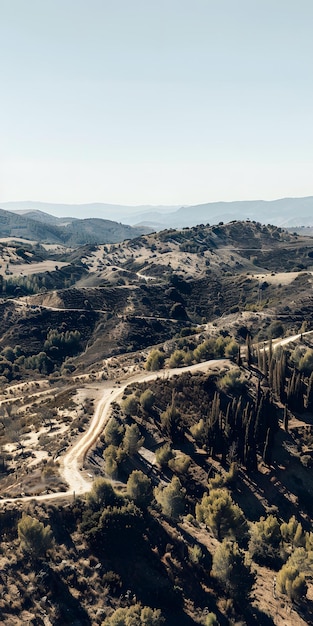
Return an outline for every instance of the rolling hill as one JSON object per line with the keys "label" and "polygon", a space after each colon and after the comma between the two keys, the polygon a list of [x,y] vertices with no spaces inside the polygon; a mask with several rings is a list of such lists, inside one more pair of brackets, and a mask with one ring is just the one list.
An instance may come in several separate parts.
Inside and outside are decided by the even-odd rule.
{"label": "rolling hill", "polygon": [[[0,559],[0,612],[3,624],[72,624],[108,626],[128,623],[175,626],[240,625],[304,626],[312,623],[313,381],[313,239],[251,221],[163,230],[120,242],[70,248],[23,241],[0,242],[0,502],[1,516]],[[286,567],[302,576],[293,596],[281,583]],[[23,216],[25,228],[43,230],[47,224]],[[92,233],[96,219],[84,220],[84,238]],[[73,238],[80,236],[79,221],[69,222]],[[50,224],[51,234],[60,232],[60,221]],[[1,213],[3,228],[9,230],[6,212]],[[236,577],[226,564],[236,562]],[[264,532],[275,527],[275,534]]]}
{"label": "rolling hill", "polygon": [[39,211],[32,211],[21,214],[0,209],[0,238],[16,237],[50,243],[56,243],[65,245],[70,247],[79,245],[121,242],[126,239],[132,239],[150,230],[143,227],[133,227],[109,220],[93,219],[57,218]]}

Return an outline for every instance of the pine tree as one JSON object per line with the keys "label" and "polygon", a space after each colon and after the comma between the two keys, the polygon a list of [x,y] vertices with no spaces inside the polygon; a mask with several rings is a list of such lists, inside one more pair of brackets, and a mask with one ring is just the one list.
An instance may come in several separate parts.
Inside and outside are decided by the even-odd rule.
{"label": "pine tree", "polygon": [[211,489],[209,494],[204,494],[201,503],[196,504],[196,515],[197,521],[204,523],[216,536],[220,542],[227,537],[237,538],[235,539],[243,538],[247,532],[247,524],[243,513],[239,506],[234,503],[229,493],[226,489]]}
{"label": "pine tree", "polygon": [[246,564],[244,553],[239,547],[237,543],[229,541],[225,539],[218,547],[215,552],[213,558],[213,562],[212,575],[216,577],[228,594],[238,602],[246,602],[251,592],[252,587],[255,581],[255,577],[252,573],[249,565]]}
{"label": "pine tree", "polygon": [[297,521],[294,515],[288,521],[281,524],[280,530],[284,543],[290,546],[292,550],[298,547],[305,547],[305,535],[301,523]]}
{"label": "pine tree", "polygon": [[50,526],[44,526],[44,524],[35,518],[25,514],[24,513],[18,524],[18,535],[23,551],[27,553],[32,559],[37,559],[45,556],[47,551],[53,547],[53,541],[52,532]]}
{"label": "pine tree", "polygon": [[299,601],[306,596],[307,590],[307,585],[303,574],[300,574],[297,568],[290,565],[287,562],[281,569],[278,573],[277,578],[277,586],[280,593],[287,595],[291,601]]}
{"label": "pine tree", "polygon": [[125,434],[123,440],[123,449],[126,454],[131,457],[135,456],[140,448],[144,442],[144,437],[141,437],[139,429],[136,423],[131,425],[127,425],[125,430]]}
{"label": "pine tree", "polygon": [[185,505],[185,497],[186,491],[182,486],[178,477],[174,476],[171,481],[168,485],[164,487],[160,486],[155,488],[154,493],[156,499],[159,505],[161,506],[163,514],[169,517],[176,519],[182,515],[184,511]]}
{"label": "pine tree", "polygon": [[280,555],[280,549],[281,535],[279,522],[275,516],[270,515],[265,518],[261,517],[259,521],[252,524],[250,530],[249,552],[252,558],[257,562],[261,564],[274,565],[279,561]]}

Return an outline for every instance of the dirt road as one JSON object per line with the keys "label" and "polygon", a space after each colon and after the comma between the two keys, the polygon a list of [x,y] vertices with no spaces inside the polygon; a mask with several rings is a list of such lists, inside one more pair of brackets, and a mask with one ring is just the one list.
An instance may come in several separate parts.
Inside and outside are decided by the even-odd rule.
{"label": "dirt road", "polygon": [[[69,485],[67,491],[56,492],[52,494],[44,494],[36,496],[22,496],[15,498],[4,498],[0,500],[0,504],[13,502],[34,500],[38,501],[55,500],[68,496],[81,495],[90,491],[92,487],[92,479],[83,469],[85,456],[102,432],[111,415],[111,404],[122,396],[127,386],[133,383],[142,382],[148,382],[157,378],[168,378],[188,372],[206,372],[210,370],[233,366],[228,359],[216,359],[180,368],[167,369],[149,373],[145,372],[138,373],[120,382],[118,388],[113,380],[105,382],[101,399],[98,403],[88,429],[64,455],[59,458],[60,466],[60,473],[64,482]],[[276,348],[280,345],[285,345],[301,338],[301,333],[274,341],[272,347]],[[309,335],[312,331],[306,331],[303,335]]]}
{"label": "dirt road", "polygon": [[123,394],[127,386],[133,383],[140,382],[148,382],[159,378],[164,379],[188,372],[206,372],[217,368],[221,369],[226,366],[231,367],[232,365],[230,361],[226,359],[218,359],[180,368],[167,369],[149,373],[144,372],[138,373],[120,382],[118,387],[114,386],[114,381],[107,381],[104,387],[102,396],[96,407],[94,414],[89,425],[88,429],[64,455],[58,459],[60,464],[60,473],[63,479],[68,485],[67,491],[62,491],[49,494],[45,494],[34,496],[22,496],[15,498],[4,498],[0,500],[0,504],[11,503],[21,501],[25,502],[33,500],[40,501],[55,500],[69,496],[80,495],[87,493],[91,490],[93,481],[83,469],[83,465],[84,459],[88,451],[100,435],[110,417],[112,402],[116,402]]}

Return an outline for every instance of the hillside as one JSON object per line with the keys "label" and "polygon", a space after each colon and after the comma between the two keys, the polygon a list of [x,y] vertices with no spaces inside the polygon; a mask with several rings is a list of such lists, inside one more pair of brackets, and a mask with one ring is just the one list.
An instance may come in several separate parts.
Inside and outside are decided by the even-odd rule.
{"label": "hillside", "polygon": [[140,626],[303,626],[313,622],[313,478],[313,238],[256,222],[237,221],[148,234],[121,242],[71,248],[20,241],[0,242],[0,302],[0,621],[11,626],[23,624],[109,626],[133,624]]}
{"label": "hillside", "polygon": [[[84,359],[91,363],[109,355],[138,349],[163,341],[178,333],[176,328],[206,322],[223,323],[225,316],[251,316],[260,334],[273,314],[292,328],[300,324],[304,314],[308,323],[312,322],[312,264],[313,239],[290,234],[278,228],[261,226],[257,223],[234,222],[226,225],[200,227],[179,231],[169,230],[133,239],[123,243],[79,249],[69,255],[44,251],[41,253],[46,260],[39,263],[38,250],[31,263],[30,251],[24,259],[11,250],[11,257],[3,252],[3,260],[11,259],[9,267],[10,276],[3,275],[5,281],[3,291],[13,293],[15,287],[21,296],[28,296],[27,302],[50,308],[60,308],[59,318],[66,317],[70,311],[96,311],[103,321],[99,326],[106,329],[105,333],[95,330],[94,341],[90,342]],[[12,326],[10,342],[25,343],[30,332],[26,319],[24,325]],[[49,317],[45,323],[39,313],[38,324],[49,327]],[[37,279],[26,278],[34,271],[40,273]],[[3,345],[9,339],[6,333],[0,341]],[[52,294],[51,289],[58,289],[57,296]]]}
{"label": "hillside", "polygon": [[33,212],[22,214],[18,214],[0,209],[0,238],[13,237],[21,237],[26,239],[50,243],[57,243],[72,247],[79,245],[98,243],[108,243],[117,242],[136,237],[142,233],[147,232],[148,228],[136,228],[109,220],[93,219],[85,219],[55,218],[51,215],[40,212]]}

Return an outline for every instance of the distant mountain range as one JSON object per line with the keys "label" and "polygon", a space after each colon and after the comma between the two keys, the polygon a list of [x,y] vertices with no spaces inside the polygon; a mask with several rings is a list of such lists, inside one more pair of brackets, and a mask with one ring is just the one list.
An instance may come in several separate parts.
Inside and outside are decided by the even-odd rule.
{"label": "distant mountain range", "polygon": [[78,219],[69,217],[61,218],[56,217],[38,210],[22,211],[22,213],[9,211],[0,209],[0,237],[13,237],[34,240],[49,243],[54,243],[71,247],[87,244],[114,243],[120,242],[126,239],[133,239],[152,230],[145,227],[134,227],[109,220],[93,218],[83,219]]}
{"label": "distant mountain range", "polygon": [[116,221],[138,227],[146,227],[150,230],[159,230],[170,227],[177,228],[209,223],[214,224],[220,221],[228,222],[234,220],[248,220],[269,223],[279,226],[286,227],[313,226],[313,196],[301,198],[286,198],[270,201],[257,200],[253,201],[216,202],[190,206],[151,206],[147,205],[137,206],[116,205],[99,203],[82,204],[78,205],[44,203],[36,202],[11,202],[1,204],[2,208],[19,214],[31,219],[60,226],[60,222],[54,222],[54,218],[71,218],[62,223],[73,223],[73,219],[93,218]]}

